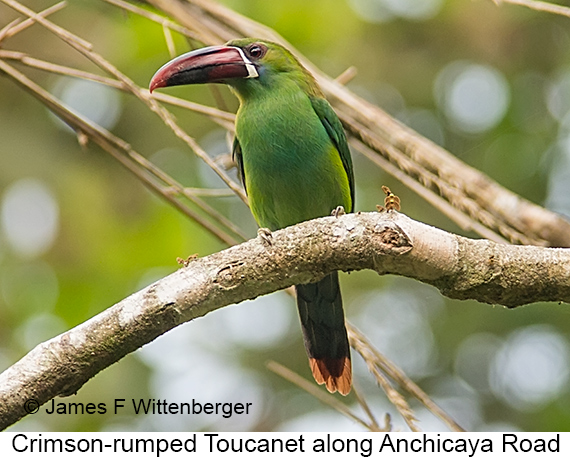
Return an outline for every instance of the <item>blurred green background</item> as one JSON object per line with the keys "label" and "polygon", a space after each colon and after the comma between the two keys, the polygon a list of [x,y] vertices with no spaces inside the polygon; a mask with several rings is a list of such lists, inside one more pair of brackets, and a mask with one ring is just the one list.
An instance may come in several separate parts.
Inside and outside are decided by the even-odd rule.
{"label": "blurred green background", "polygon": [[[322,69],[334,77],[353,64],[359,71],[349,87],[516,193],[570,217],[570,19],[507,5],[498,7],[490,0],[227,0],[222,3],[277,30]],[[0,371],[14,363],[37,344],[80,323],[146,285],[178,268],[176,257],[211,254],[225,246],[154,195],[109,156],[93,145],[81,149],[73,132],[56,120],[42,105],[0,73]],[[83,431],[274,430],[357,430],[361,428],[267,370],[264,363],[271,358],[310,378],[293,299],[282,292],[224,309],[177,328],[96,376],[72,398],[57,401],[107,403],[108,414],[53,417],[44,411],[26,418],[9,430]],[[434,289],[408,279],[362,272],[341,275],[347,317],[462,425],[470,431],[570,431],[570,312],[565,304],[536,304],[513,310],[445,299]],[[78,110],[132,144],[134,148],[188,186],[222,188],[219,179],[134,98],[95,84],[20,67],[27,75]],[[72,2],[50,19],[91,42],[96,50],[142,87],[169,57],[161,26],[102,2]],[[457,233],[461,231],[419,197],[353,151],[357,186],[357,210],[369,211],[384,200],[381,185],[388,185],[402,200],[402,210],[411,217]],[[253,402],[252,414],[226,419],[204,416],[134,415],[126,409],[115,416],[110,410],[115,398]],[[95,72],[94,66],[37,24],[0,45],[0,47]],[[228,153],[225,132],[202,116],[173,109],[180,124],[212,155]],[[390,411],[396,428],[407,429],[356,355],[355,378],[379,418]],[[211,203],[255,237],[255,225],[246,207],[235,197],[212,199]],[[207,87],[183,87],[168,92],[188,99],[214,105],[214,97]],[[417,402],[411,401],[423,431],[442,431],[446,428]],[[0,2],[0,28],[19,16]],[[36,12],[53,4],[43,0],[27,1]],[[220,88],[230,110],[238,105],[225,88]],[[176,36],[177,53],[187,52],[188,43]]]}

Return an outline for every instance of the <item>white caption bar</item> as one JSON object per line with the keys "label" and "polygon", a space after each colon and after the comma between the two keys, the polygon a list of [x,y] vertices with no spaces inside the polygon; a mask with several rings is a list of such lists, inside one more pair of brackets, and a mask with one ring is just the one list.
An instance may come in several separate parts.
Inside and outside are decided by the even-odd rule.
{"label": "white caption bar", "polygon": [[119,433],[63,433],[8,432],[0,434],[0,455],[7,457],[31,455],[54,456],[69,455],[126,456],[144,456],[167,457],[188,455],[209,456],[254,456],[271,454],[297,456],[313,456],[336,455],[366,457],[377,455],[391,456],[447,455],[471,457],[494,456],[519,456],[570,455],[570,433],[267,433]]}

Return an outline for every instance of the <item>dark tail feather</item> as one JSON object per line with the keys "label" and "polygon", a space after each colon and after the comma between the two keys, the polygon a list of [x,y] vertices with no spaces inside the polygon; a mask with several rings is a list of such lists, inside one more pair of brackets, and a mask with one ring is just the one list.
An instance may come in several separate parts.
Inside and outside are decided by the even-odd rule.
{"label": "dark tail feather", "polygon": [[347,395],[351,391],[352,376],[349,345],[344,319],[342,300],[338,279],[338,273],[334,272],[316,283],[296,286],[297,296],[297,302],[304,339],[305,346],[308,356],[313,376],[318,384],[325,384],[329,392],[333,393],[337,391],[343,395]]}

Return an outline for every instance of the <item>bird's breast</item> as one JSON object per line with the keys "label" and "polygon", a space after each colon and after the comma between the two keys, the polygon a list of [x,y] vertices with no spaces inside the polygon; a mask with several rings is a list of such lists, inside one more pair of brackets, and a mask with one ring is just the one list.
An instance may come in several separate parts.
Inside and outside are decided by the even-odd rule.
{"label": "bird's breast", "polygon": [[305,220],[327,215],[339,205],[350,207],[350,191],[347,176],[338,153],[307,97],[298,96],[286,101],[275,100],[241,106],[236,123],[236,133],[242,149],[245,182],[252,212],[259,225],[273,230],[298,223]]}

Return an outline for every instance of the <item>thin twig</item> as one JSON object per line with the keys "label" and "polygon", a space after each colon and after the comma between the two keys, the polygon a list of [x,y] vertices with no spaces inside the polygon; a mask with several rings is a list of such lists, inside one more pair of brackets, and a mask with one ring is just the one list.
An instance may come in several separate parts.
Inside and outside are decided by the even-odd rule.
{"label": "thin twig", "polygon": [[[100,56],[91,50],[92,45],[58,26],[44,19],[17,2],[10,0],[1,0],[20,12],[29,16],[31,20],[39,22],[51,31],[95,62],[104,69],[113,74],[120,80],[112,83],[109,78],[101,82],[112,84],[117,87],[135,94],[163,119],[196,153],[209,163],[212,168],[225,180],[228,185],[232,184],[235,188],[243,194],[243,190],[228,177],[224,170],[199,147],[195,140],[180,129],[169,114],[158,106],[149,96],[147,89],[143,90],[137,86],[133,82]],[[235,224],[209,205],[191,193],[185,193],[184,188],[169,176],[142,156],[131,151],[129,156],[140,165],[168,184],[171,188],[168,198],[172,198],[172,189],[176,189],[179,195],[183,195],[197,205],[211,217],[232,231],[239,239],[233,239],[233,243],[247,239],[245,235]],[[52,69],[56,68],[61,72],[65,67],[51,65]],[[44,63],[44,69],[50,64]],[[231,238],[225,238],[226,243]],[[211,108],[209,112],[215,112]],[[221,235],[218,230],[217,236]],[[178,201],[176,205],[181,206]],[[75,71],[76,76],[79,71]]]}
{"label": "thin twig", "polygon": [[345,85],[350,82],[353,78],[357,76],[358,72],[357,68],[354,66],[350,66],[338,76],[334,79],[340,84]]}
{"label": "thin twig", "polygon": [[370,420],[370,422],[376,429],[387,432],[392,430],[390,429],[382,429],[378,423],[376,418],[368,404],[364,395],[360,392],[360,388],[359,388],[354,380],[353,382],[352,390],[358,402]]}
{"label": "thin twig", "polygon": [[235,195],[231,189],[223,188],[215,189],[217,188],[211,188],[189,187],[184,187],[184,194],[188,194],[196,196],[205,197],[217,198],[224,197],[234,197]]}
{"label": "thin twig", "polygon": [[[73,77],[100,83],[125,92],[129,92],[128,88],[121,82],[115,79],[70,67],[65,66],[32,57],[25,53],[17,51],[4,50],[0,49],[0,58],[10,60],[16,60],[27,66],[38,69],[65,76]],[[212,107],[178,98],[164,93],[154,93],[153,97],[161,102],[193,111],[207,116],[224,128],[233,132],[234,126],[235,114]]]}
{"label": "thin twig", "polygon": [[[55,114],[75,129],[81,132],[111,155],[142,181],[146,185],[158,194],[167,200],[189,217],[193,219],[216,236],[223,242],[229,245],[235,244],[242,240],[233,237],[226,233],[194,211],[172,197],[172,192],[158,183],[155,178],[159,176],[166,178],[170,184],[183,189],[183,187],[132,149],[131,145],[113,135],[104,129],[66,107],[56,98],[0,58],[0,70],[9,76],[22,87],[41,101]],[[141,163],[145,164],[144,171],[139,167]],[[154,170],[151,176],[149,170]]]}
{"label": "thin twig", "polygon": [[[137,164],[168,184],[166,191],[171,196],[178,195],[186,197],[204,211],[211,217],[237,235],[240,242],[248,238],[240,228],[216,210],[199,198],[201,196],[199,191],[190,191],[139,154],[131,152],[130,156]],[[126,90],[122,83],[113,79],[35,59],[19,52],[0,50],[0,58],[17,60],[31,67],[37,68],[59,74],[76,77],[101,83],[117,89]],[[225,113],[213,108],[186,101],[165,95],[160,97],[166,102],[206,114],[212,117],[222,117],[226,119],[233,119],[231,113]],[[236,195],[231,189],[216,191],[210,194],[208,189],[202,189],[202,195],[212,196],[214,194],[225,196]]]}
{"label": "thin twig", "polygon": [[380,368],[376,361],[368,355],[360,341],[355,339],[351,333],[350,338],[351,346],[359,353],[367,365],[370,371],[377,381],[379,385],[385,393],[388,399],[396,408],[401,415],[411,431],[417,432],[421,431],[416,423],[417,419],[405,398],[393,386],[380,369]]}
{"label": "thin twig", "polygon": [[570,8],[567,7],[546,2],[531,0],[492,0],[495,4],[499,6],[503,3],[524,6],[531,9],[538,11],[546,12],[563,16],[570,17]]}
{"label": "thin twig", "polygon": [[474,220],[442,198],[433,191],[424,187],[421,183],[411,177],[406,173],[363,143],[352,138],[348,141],[353,147],[379,166],[385,171],[397,179],[416,193],[456,223],[464,230],[473,230],[478,233],[482,234],[488,239],[501,243],[508,243],[505,239],[491,230]]}
{"label": "thin twig", "polygon": [[378,351],[365,336],[355,327],[348,322],[347,327],[349,333],[349,337],[352,347],[365,359],[367,363],[376,367],[385,373],[424,405],[430,411],[437,417],[441,419],[451,430],[460,432],[465,430],[443,410],[416,384],[402,371]]}
{"label": "thin twig", "polygon": [[304,390],[322,402],[371,431],[381,431],[373,422],[369,423],[352,412],[350,408],[333,395],[321,389],[313,382],[307,380],[298,374],[278,363],[274,361],[268,361],[266,365],[268,369]]}
{"label": "thin twig", "polygon": [[[9,38],[21,32],[29,27],[35,23],[35,21],[29,18],[23,21],[18,18],[13,21],[0,30],[0,43],[5,39]],[[67,6],[67,2],[64,0],[38,13],[41,17],[46,17],[62,9]]]}
{"label": "thin twig", "polygon": [[186,36],[191,39],[199,41],[200,37],[191,30],[169,19],[152,12],[139,7],[130,3],[120,0],[102,0],[110,4],[143,17],[171,30]]}
{"label": "thin twig", "polygon": [[0,0],[6,5],[36,21],[86,57],[98,66],[122,82],[128,89],[132,93],[162,119],[165,124],[181,139],[187,144],[194,153],[210,166],[227,185],[241,198],[244,203],[248,204],[247,197],[242,187],[232,179],[226,173],[199,145],[196,140],[179,127],[170,113],[159,105],[149,94],[147,90],[143,90],[130,79],[100,55],[92,50],[92,45],[74,34],[44,18],[15,0]]}
{"label": "thin twig", "polygon": [[176,50],[173,38],[172,36],[171,29],[165,25],[163,25],[162,30],[163,28],[163,33],[171,59],[175,57],[176,55]]}

